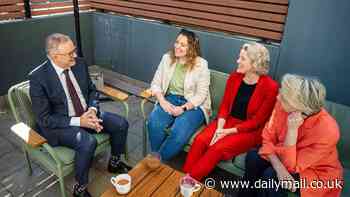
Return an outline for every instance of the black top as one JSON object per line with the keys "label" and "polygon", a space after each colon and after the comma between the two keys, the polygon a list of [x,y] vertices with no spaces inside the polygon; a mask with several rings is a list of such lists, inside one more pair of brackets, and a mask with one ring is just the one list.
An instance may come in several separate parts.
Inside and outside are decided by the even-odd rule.
{"label": "black top", "polygon": [[232,106],[231,113],[232,116],[241,120],[246,120],[247,112],[248,105],[251,97],[255,89],[256,85],[257,84],[250,85],[244,82],[244,80],[243,80],[239,88],[234,102]]}

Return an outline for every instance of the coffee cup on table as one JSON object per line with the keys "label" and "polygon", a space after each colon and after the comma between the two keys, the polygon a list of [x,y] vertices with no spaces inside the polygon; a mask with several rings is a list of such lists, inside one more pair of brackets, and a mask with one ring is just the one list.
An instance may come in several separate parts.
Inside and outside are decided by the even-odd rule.
{"label": "coffee cup on table", "polygon": [[202,186],[193,179],[193,178],[186,176],[180,179],[180,193],[185,197],[190,197],[194,194],[192,193],[199,191],[201,187]]}
{"label": "coffee cup on table", "polygon": [[131,188],[131,176],[127,174],[120,174],[120,175],[113,177],[111,177],[111,182],[114,186],[119,194],[125,194],[129,192]]}
{"label": "coffee cup on table", "polygon": [[151,152],[151,153],[147,155],[146,159],[146,163],[147,167],[148,167],[152,170],[154,170],[158,168],[161,164],[160,157],[159,153],[153,152]]}

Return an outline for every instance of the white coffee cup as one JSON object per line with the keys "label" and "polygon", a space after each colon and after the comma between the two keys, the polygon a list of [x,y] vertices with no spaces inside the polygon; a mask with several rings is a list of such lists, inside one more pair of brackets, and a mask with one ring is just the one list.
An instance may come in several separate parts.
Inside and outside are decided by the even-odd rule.
{"label": "white coffee cup", "polygon": [[190,197],[194,194],[192,193],[199,191],[201,187],[201,185],[197,183],[194,179],[187,177],[183,177],[180,181],[180,193],[185,197]]}
{"label": "white coffee cup", "polygon": [[[120,175],[113,177],[111,177],[111,182],[114,186],[119,194],[125,194],[129,192],[131,188],[131,176],[127,174],[120,174]],[[129,181],[125,184],[120,184],[120,180],[121,182],[122,180]]]}

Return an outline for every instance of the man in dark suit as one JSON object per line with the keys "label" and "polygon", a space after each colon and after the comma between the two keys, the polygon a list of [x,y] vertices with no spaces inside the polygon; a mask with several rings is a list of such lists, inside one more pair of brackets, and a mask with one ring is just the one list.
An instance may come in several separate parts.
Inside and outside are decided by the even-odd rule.
{"label": "man in dark suit", "polygon": [[87,190],[88,178],[88,174],[97,144],[96,138],[91,134],[104,132],[110,134],[111,138],[111,157],[108,166],[108,171],[114,173],[125,173],[130,169],[127,165],[120,161],[120,155],[125,152],[125,148],[128,126],[127,120],[120,116],[112,113],[105,112],[101,112],[98,107],[98,94],[95,87],[90,78],[86,64],[80,59],[76,57],[76,48],[72,41],[68,36],[56,33],[49,36],[46,41],[46,49],[48,60],[34,70],[29,74],[30,80],[30,94],[32,101],[32,107],[35,114],[39,132],[47,139],[49,144],[53,146],[65,146],[75,150],[75,170],[77,183],[74,187],[73,196],[79,196],[87,197],[91,196]]}

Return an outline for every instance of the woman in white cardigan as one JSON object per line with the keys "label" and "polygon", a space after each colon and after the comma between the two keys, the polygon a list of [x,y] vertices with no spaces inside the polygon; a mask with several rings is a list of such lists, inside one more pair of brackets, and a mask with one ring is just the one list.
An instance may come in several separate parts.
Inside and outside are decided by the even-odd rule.
{"label": "woman in white cardigan", "polygon": [[[164,54],[153,79],[151,85],[152,94],[156,97],[158,101],[150,115],[147,124],[151,146],[151,151],[159,154],[162,160],[169,160],[178,153],[187,142],[195,131],[205,122],[207,122],[211,110],[210,108],[211,104],[209,90],[210,78],[210,74],[206,60],[200,57],[200,53],[199,40],[193,32],[186,30],[181,30],[177,37],[173,47],[168,53]],[[166,127],[171,131],[169,136],[165,131]]]}

